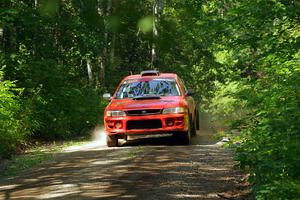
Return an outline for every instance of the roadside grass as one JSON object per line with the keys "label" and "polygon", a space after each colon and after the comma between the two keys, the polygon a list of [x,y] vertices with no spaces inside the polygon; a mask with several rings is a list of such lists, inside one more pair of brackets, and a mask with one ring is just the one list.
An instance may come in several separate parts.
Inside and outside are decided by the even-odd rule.
{"label": "roadside grass", "polygon": [[48,161],[53,159],[55,154],[61,152],[66,148],[72,146],[85,144],[85,143],[89,142],[88,138],[84,137],[69,141],[64,141],[54,142],[49,144],[39,145],[35,147],[28,149],[24,154],[16,155],[12,157],[8,160],[3,160],[0,164],[0,176],[12,177],[18,175],[24,171],[28,169],[32,168],[47,160]]}

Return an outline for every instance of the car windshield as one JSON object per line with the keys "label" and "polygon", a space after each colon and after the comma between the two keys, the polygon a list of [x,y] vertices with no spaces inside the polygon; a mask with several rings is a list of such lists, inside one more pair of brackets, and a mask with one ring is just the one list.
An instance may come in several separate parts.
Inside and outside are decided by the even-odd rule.
{"label": "car windshield", "polygon": [[180,96],[181,94],[179,88],[175,79],[154,79],[140,80],[136,79],[138,80],[127,80],[123,82],[116,95],[116,99],[131,98],[141,97],[152,96]]}

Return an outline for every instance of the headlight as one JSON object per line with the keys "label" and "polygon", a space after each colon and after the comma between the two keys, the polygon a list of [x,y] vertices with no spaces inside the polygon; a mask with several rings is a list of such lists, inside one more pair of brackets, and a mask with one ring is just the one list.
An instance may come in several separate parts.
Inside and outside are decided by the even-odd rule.
{"label": "headlight", "polygon": [[170,114],[185,113],[186,112],[186,108],[182,107],[174,107],[172,108],[167,108],[163,110],[163,114]]}
{"label": "headlight", "polygon": [[106,116],[109,117],[122,117],[126,116],[126,113],[123,111],[114,110],[110,110],[106,112]]}

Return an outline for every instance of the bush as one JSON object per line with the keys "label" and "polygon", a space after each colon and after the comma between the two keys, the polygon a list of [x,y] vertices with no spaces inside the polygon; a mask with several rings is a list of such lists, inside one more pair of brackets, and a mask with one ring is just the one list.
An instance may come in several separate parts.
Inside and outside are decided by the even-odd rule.
{"label": "bush", "polygon": [[61,87],[56,90],[56,92],[40,95],[32,101],[32,108],[38,116],[40,127],[35,133],[35,137],[42,138],[47,140],[60,139],[66,139],[82,135],[87,133],[89,129],[93,128],[99,122],[98,116],[100,115],[101,111],[99,100],[97,93],[91,90],[80,89],[72,87]]}
{"label": "bush", "polygon": [[[69,66],[62,65],[53,60],[50,59],[41,61],[31,60],[28,63],[21,66],[27,69],[20,72],[19,77],[25,77],[18,80],[18,86],[25,88],[21,96],[20,94],[20,102],[22,105],[22,115],[28,120],[22,123],[30,132],[32,138],[38,140],[51,140],[68,139],[86,134],[91,129],[96,126],[100,120],[98,118],[102,111],[99,101],[100,99],[97,91],[85,84],[85,82],[77,80],[75,74],[69,75],[66,71]],[[18,60],[21,59],[19,55]]]}
{"label": "bush", "polygon": [[22,128],[22,122],[19,117],[18,118],[21,109],[20,104],[19,98],[15,94],[20,92],[20,89],[16,88],[14,83],[10,81],[3,81],[3,73],[0,69],[0,157],[8,157],[12,154],[16,152],[18,145],[22,143],[27,134],[27,130]]}
{"label": "bush", "polygon": [[[300,173],[299,169],[300,163],[300,94],[300,78],[299,54],[295,54],[294,59],[281,63],[280,67],[276,65],[270,66],[264,72],[264,76],[259,79],[246,81],[242,80],[238,82],[219,87],[212,104],[212,109],[218,118],[219,113],[223,113],[223,117],[228,118],[233,128],[240,130],[240,135],[234,140],[239,140],[239,145],[233,145],[236,151],[236,158],[240,163],[241,168],[247,170],[250,174],[250,180],[254,186],[254,191],[257,199],[263,200],[274,199],[299,199],[300,189],[299,185],[300,177]],[[241,115],[237,115],[241,109],[246,109],[246,114]],[[247,85],[251,85],[250,89]]]}
{"label": "bush", "polygon": [[212,115],[212,119],[213,123],[219,125],[217,126],[221,126],[228,125],[226,126],[232,125],[232,122],[236,122],[240,120],[245,115],[250,112],[246,106],[247,102],[243,96],[247,90],[247,93],[249,90],[249,85],[245,84],[244,81],[234,81],[223,84],[219,82],[215,82],[216,90],[209,106],[209,110]]}
{"label": "bush", "polygon": [[300,194],[300,181],[288,180],[282,180],[278,181],[273,181],[272,183],[261,186],[258,189],[256,199],[259,200],[271,199],[274,200],[293,199],[299,200]]}

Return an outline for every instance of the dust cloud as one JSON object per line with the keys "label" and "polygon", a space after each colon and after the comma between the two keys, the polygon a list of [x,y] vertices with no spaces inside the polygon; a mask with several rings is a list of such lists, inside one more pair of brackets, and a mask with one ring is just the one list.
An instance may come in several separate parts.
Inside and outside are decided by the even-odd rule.
{"label": "dust cloud", "polygon": [[106,136],[105,131],[103,126],[97,126],[92,132],[92,142],[95,142],[99,144],[100,145],[106,145]]}
{"label": "dust cloud", "polygon": [[100,149],[104,149],[107,148],[106,145],[106,137],[105,133],[104,128],[103,126],[98,126],[94,128],[94,129],[91,133],[91,140],[87,142],[83,143],[85,144],[71,146],[64,149],[65,152],[85,151]]}

